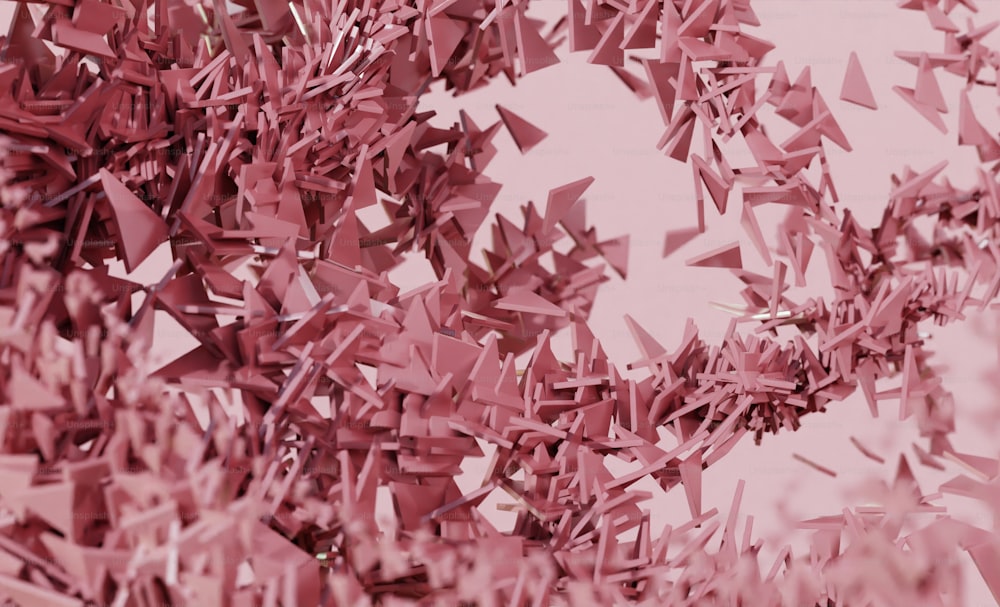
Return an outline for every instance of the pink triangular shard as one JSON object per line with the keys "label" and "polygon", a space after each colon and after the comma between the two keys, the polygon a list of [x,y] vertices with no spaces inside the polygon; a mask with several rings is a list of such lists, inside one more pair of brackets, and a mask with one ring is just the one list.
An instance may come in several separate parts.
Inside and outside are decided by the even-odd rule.
{"label": "pink triangular shard", "polygon": [[28,372],[19,364],[14,364],[11,368],[10,377],[7,388],[8,397],[12,405],[16,409],[43,411],[49,412],[67,407],[67,402],[64,397]]}
{"label": "pink triangular shard", "polygon": [[923,9],[929,20],[933,28],[939,31],[957,33],[960,31],[953,21],[942,11],[937,2],[932,2],[929,0],[923,0]]}
{"label": "pink triangular shard", "polygon": [[967,91],[962,91],[960,96],[959,115],[959,145],[987,145],[991,140],[990,136],[975,116],[968,96]]}
{"label": "pink triangular shard", "polygon": [[570,210],[584,192],[594,181],[594,177],[588,177],[551,190],[548,197],[547,206],[542,228],[542,233],[549,233]]}
{"label": "pink triangular shard", "polygon": [[533,292],[522,288],[495,302],[494,306],[499,309],[545,315],[554,316],[566,316],[566,311]]}
{"label": "pink triangular shard", "polygon": [[227,3],[222,0],[214,0],[214,4],[216,21],[216,25],[221,32],[227,48],[232,54],[238,63],[238,64],[243,65],[247,63],[250,55],[250,50],[246,40],[244,38],[245,32],[237,27],[229,13],[229,7]]}
{"label": "pink triangular shard", "polygon": [[329,259],[342,264],[350,268],[354,268],[362,264],[359,234],[356,213],[348,212],[341,220],[340,224],[334,232],[328,251]]}
{"label": "pink triangular shard", "polygon": [[639,347],[641,352],[645,359],[650,360],[665,355],[668,351],[651,335],[633,319],[630,315],[626,314],[624,319],[633,338]]}
{"label": "pink triangular shard", "polygon": [[794,83],[781,100],[775,111],[780,116],[785,118],[797,126],[803,127],[813,119],[812,111],[813,89],[811,77],[811,68],[806,66]]}
{"label": "pink triangular shard", "polygon": [[581,5],[580,0],[569,0],[569,40],[570,52],[575,52],[583,50],[590,50],[595,48],[601,39],[601,33],[597,26],[596,21],[588,24],[586,21],[586,11]]}
{"label": "pink triangular shard", "polygon": [[434,77],[439,76],[446,66],[449,59],[464,37],[467,29],[461,23],[444,16],[435,16],[427,18],[427,26],[428,40],[431,52],[430,56]]}
{"label": "pink triangular shard", "polygon": [[715,205],[721,216],[724,215],[726,211],[730,187],[718,174],[714,172],[704,160],[697,155],[693,155],[691,159],[697,175],[704,182]]}
{"label": "pink triangular shard", "polygon": [[720,0],[704,0],[699,3],[686,2],[684,10],[685,15],[683,23],[678,30],[678,35],[699,38],[709,35],[712,26],[716,21],[716,16],[719,10]]}
{"label": "pink triangular shard", "polygon": [[614,239],[598,243],[597,247],[602,256],[623,279],[627,278],[628,253],[630,237],[626,235]]}
{"label": "pink triangular shard", "polygon": [[694,239],[700,232],[697,228],[686,228],[682,229],[668,231],[665,236],[663,255],[664,259],[689,242]]}
{"label": "pink triangular shard", "polygon": [[662,63],[651,60],[642,60],[646,74],[656,99],[660,113],[665,125],[670,125],[676,93],[672,79],[675,84],[679,73],[679,63]]}
{"label": "pink triangular shard", "polygon": [[939,112],[946,113],[948,110],[944,97],[934,73],[928,57],[925,52],[921,57],[919,65],[916,86],[914,92],[914,98],[918,103],[932,107]]}
{"label": "pink triangular shard", "polygon": [[521,153],[525,153],[547,137],[547,133],[511,111],[497,104],[496,108],[504,124]]}
{"label": "pink triangular shard", "polygon": [[740,223],[758,252],[767,264],[771,265],[772,259],[764,238],[758,221],[752,207],[751,202],[744,202]]}
{"label": "pink triangular shard", "polygon": [[559,62],[558,58],[548,43],[544,40],[528,18],[519,13],[515,19],[515,29],[522,69],[524,74],[530,73]]}
{"label": "pink triangular shard", "polygon": [[31,488],[19,494],[10,496],[15,502],[33,512],[62,533],[67,537],[73,539],[83,517],[86,513],[77,511],[77,488],[75,484],[63,482]]}
{"label": "pink triangular shard", "polygon": [[893,489],[901,489],[906,491],[914,497],[918,499],[922,494],[916,479],[908,462],[904,455],[900,454],[895,477],[893,484]]}
{"label": "pink triangular shard", "polygon": [[875,110],[878,109],[877,104],[856,52],[851,52],[839,99]]}
{"label": "pink triangular shard", "polygon": [[916,100],[914,90],[904,87],[894,85],[893,90],[931,123],[936,128],[943,133],[947,134],[947,127],[937,111],[932,107],[921,103]]}
{"label": "pink triangular shard", "polygon": [[988,588],[996,601],[1000,604],[1000,542],[994,537],[990,537],[985,534],[984,541],[967,549]]}
{"label": "pink triangular shard", "polygon": [[768,87],[767,92],[771,94],[772,105],[778,105],[791,88],[791,80],[784,65],[783,61],[779,61]]}
{"label": "pink triangular shard", "polygon": [[131,272],[147,258],[167,237],[167,227],[161,218],[141,200],[136,196],[116,177],[103,167],[99,172],[101,182],[104,189],[119,231],[123,258],[127,271]]}
{"label": "pink triangular shard", "polygon": [[845,135],[836,121],[819,92],[817,91],[814,96],[814,114],[817,116],[826,116],[824,119],[820,120],[817,126],[820,133],[828,138],[849,153],[852,149]]}
{"label": "pink triangular shard", "polygon": [[[674,136],[664,150],[667,155],[681,162],[687,161],[695,125],[695,121],[693,113],[690,118],[680,124],[679,130],[679,135]],[[678,132],[673,130],[675,122],[672,122],[667,133]]]}
{"label": "pink triangular shard", "polygon": [[622,49],[622,44],[624,40],[624,13],[621,12],[604,34],[597,46],[588,59],[589,63],[602,65],[615,66],[624,66],[624,52]]}
{"label": "pink triangular shard", "polygon": [[661,15],[660,58],[660,63],[678,63],[681,59],[682,54],[678,42],[679,41],[678,32],[683,22],[682,18],[673,2],[664,2]]}
{"label": "pink triangular shard", "polygon": [[649,0],[646,6],[631,29],[626,35],[622,45],[623,50],[644,49],[655,48],[656,40],[657,25],[660,19],[660,0]]}
{"label": "pink triangular shard", "polygon": [[954,452],[949,452],[947,455],[952,459],[960,463],[964,466],[978,473],[988,479],[994,479],[1000,472],[1000,462],[995,458],[990,458],[969,454]]}
{"label": "pink triangular shard", "polygon": [[354,210],[360,210],[378,204],[378,197],[374,179],[372,162],[367,155],[367,146],[363,146],[361,153],[363,159],[356,168],[355,174],[352,181],[353,188],[352,193],[352,204]]}
{"label": "pink triangular shard", "polygon": [[701,515],[702,490],[702,464],[701,451],[697,450],[679,465],[679,470],[687,498],[692,517],[697,517]]}
{"label": "pink triangular shard", "polygon": [[734,242],[687,260],[685,265],[699,267],[708,267],[742,269],[742,262],[739,243]]}

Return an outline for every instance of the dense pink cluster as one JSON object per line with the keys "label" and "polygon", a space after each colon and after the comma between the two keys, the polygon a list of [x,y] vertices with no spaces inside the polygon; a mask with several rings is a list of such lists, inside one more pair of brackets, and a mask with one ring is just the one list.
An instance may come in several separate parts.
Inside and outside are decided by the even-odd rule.
{"label": "dense pink cluster", "polygon": [[[747,0],[568,2],[567,16],[549,33],[518,4],[488,0],[291,2],[241,0],[235,14],[223,2],[51,0],[39,20],[18,3],[0,65],[0,130],[3,134],[0,284],[0,509],[0,594],[25,607],[89,605],[599,605],[960,605],[958,551],[967,550],[1000,600],[1000,535],[941,516],[913,533],[902,525],[913,514],[942,511],[918,487],[903,455],[881,508],[858,508],[801,524],[812,532],[811,553],[760,564],[751,521],[737,534],[742,483],[726,520],[702,508],[701,474],[746,436],[798,429],[800,418],[860,390],[876,415],[878,400],[899,400],[901,417],[915,417],[928,446],[915,452],[925,466],[957,461],[969,471],[940,488],[1000,507],[998,460],[953,449],[954,401],[930,369],[919,322],[962,320],[964,310],[989,306],[1000,290],[1000,193],[994,165],[965,190],[939,178],[946,165],[896,175],[881,224],[869,230],[839,206],[823,142],[851,148],[806,68],[796,79],[764,59],[774,46],[747,31],[758,22]],[[742,190],[741,226],[773,275],[745,272],[739,242],[697,256],[689,265],[734,269],[745,301],[720,345],[707,344],[690,321],[681,344],[669,351],[627,316],[645,379],[625,379],[586,324],[606,266],[626,276],[628,237],[599,238],[580,201],[591,177],[551,190],[543,210],[527,203],[519,223],[488,213],[501,187],[483,175],[497,150],[490,142],[504,125],[525,153],[546,134],[503,106],[487,128],[463,112],[452,127],[434,126],[434,112],[418,112],[417,100],[438,80],[458,94],[486,85],[501,74],[512,81],[558,62],[554,50],[566,32],[571,51],[591,51],[590,63],[610,66],[635,93],[656,98],[666,127],[659,148],[693,168],[699,226],[668,233],[668,249],[706,229],[705,200],[725,214],[734,189]],[[906,2],[946,36],[943,53],[899,53],[918,68],[916,86],[895,91],[939,128],[946,106],[934,73],[946,70],[982,87],[981,71],[1000,68],[1000,54],[980,43],[991,27],[960,29],[949,16],[970,2]],[[664,490],[684,487],[692,519],[654,530],[636,482],[649,476]],[[160,369],[147,361],[157,312],[168,313],[199,345]],[[978,122],[965,92],[960,100],[959,143],[976,147],[984,164],[1000,159],[1000,142]],[[112,277],[107,262],[120,259],[131,273],[166,242],[175,262],[155,285]],[[792,302],[789,285],[802,286],[815,253],[824,253],[836,296]],[[392,270],[419,251],[438,279],[406,293],[393,283]],[[518,517],[512,533],[499,532],[477,507],[494,491],[506,492]],[[851,57],[840,97],[873,109],[878,107],[856,55]],[[483,456],[487,445],[493,458],[480,488],[464,494],[455,480],[465,459]],[[768,247],[754,210],[773,203],[788,206],[776,247]],[[758,112],[766,103],[799,130],[785,141],[771,141]],[[375,519],[378,488],[389,488],[396,517],[388,529]],[[730,166],[724,150],[731,139],[744,140],[755,166]],[[567,363],[554,354],[549,338],[560,329],[572,332],[573,353]],[[474,260],[473,237],[487,223],[493,239],[482,266]],[[617,478],[605,465],[607,455],[642,466]],[[382,223],[367,226],[358,213],[373,206],[385,210]],[[899,377],[898,388],[877,391],[876,381]],[[823,177],[813,184],[805,170],[817,165]],[[932,219],[932,233],[920,233],[919,218]],[[255,279],[238,278],[247,263]]]}

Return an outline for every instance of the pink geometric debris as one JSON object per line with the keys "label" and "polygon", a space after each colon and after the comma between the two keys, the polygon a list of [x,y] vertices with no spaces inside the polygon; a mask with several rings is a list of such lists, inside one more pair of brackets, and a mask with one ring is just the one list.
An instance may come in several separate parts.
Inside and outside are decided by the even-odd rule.
{"label": "pink geometric debris", "polygon": [[665,234],[664,246],[662,256],[666,258],[685,244],[698,236],[700,232],[696,227],[669,231]]}
{"label": "pink geometric debris", "polygon": [[527,152],[547,137],[547,133],[536,127],[519,116],[497,104],[496,108],[504,124],[514,140],[519,150],[523,153]]}
{"label": "pink geometric debris", "polygon": [[856,52],[851,51],[840,94],[840,99],[852,103],[875,110],[879,109]]}
{"label": "pink geometric debris", "polygon": [[936,109],[917,100],[915,90],[899,86],[892,86],[894,91],[942,133],[947,133],[947,127]]}
{"label": "pink geometric debris", "polygon": [[921,104],[930,106],[939,112],[944,113],[948,111],[945,100],[931,66],[927,54],[922,54],[918,68],[917,81],[914,93],[914,97],[915,101]]}

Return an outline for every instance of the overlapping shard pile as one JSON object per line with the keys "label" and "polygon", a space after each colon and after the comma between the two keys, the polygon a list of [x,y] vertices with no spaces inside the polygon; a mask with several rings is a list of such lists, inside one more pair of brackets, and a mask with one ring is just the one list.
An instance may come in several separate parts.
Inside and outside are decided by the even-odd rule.
{"label": "overlapping shard pile", "polygon": [[[914,446],[918,462],[965,471],[940,489],[997,506],[998,460],[958,451],[951,445],[955,403],[930,367],[919,322],[947,323],[994,301],[1000,289],[997,167],[982,166],[978,183],[960,190],[943,178],[944,164],[894,177],[881,225],[865,229],[838,202],[823,140],[852,149],[806,67],[796,78],[764,59],[775,47],[748,32],[758,21],[747,0],[568,2],[567,17],[551,29],[526,15],[528,4],[473,0],[345,2],[214,2],[56,0],[18,5],[0,50],[1,228],[0,299],[0,595],[24,606],[531,604],[755,605],[952,604],[960,575],[949,557],[966,550],[998,599],[999,536],[943,516],[912,532],[911,518],[941,513],[902,458],[881,503],[802,523],[812,534],[809,555],[783,549],[773,564],[759,562],[751,517],[740,517],[742,481],[727,515],[702,505],[702,473],[750,433],[757,441],[860,390],[875,415],[880,401],[899,402],[900,417],[915,417],[928,447]],[[674,350],[626,315],[641,356],[631,363],[611,362],[586,323],[607,268],[627,277],[628,237],[599,238],[582,204],[590,176],[552,188],[542,206],[528,201],[517,220],[489,213],[501,187],[484,174],[497,152],[492,139],[504,126],[523,153],[547,136],[526,117],[497,105],[498,121],[483,127],[464,111],[448,126],[416,104],[436,81],[459,95],[502,76],[514,82],[559,61],[554,49],[563,35],[594,64],[609,66],[638,97],[654,96],[666,126],[659,148],[692,168],[698,227],[670,226],[665,255],[708,229],[706,196],[721,215],[737,206],[751,246],[772,271],[763,275],[742,268],[749,251],[738,242],[700,253],[689,265],[733,270],[745,301],[720,345],[706,343],[691,320]],[[982,43],[990,27],[960,29],[949,15],[975,6],[950,1],[914,3],[946,37],[944,54],[900,54],[918,68],[917,88],[895,90],[937,126],[947,109],[933,70],[946,70],[977,86],[998,55]],[[653,530],[648,504],[655,494],[634,487],[649,477],[663,490],[684,490],[691,519]],[[156,321],[168,314],[197,345],[165,366],[151,363]],[[998,142],[976,118],[965,92],[959,101],[959,144],[975,146],[984,164],[997,159]],[[824,256],[837,296],[794,302],[787,293]],[[108,264],[120,260],[130,275],[165,244],[174,262],[155,284],[115,277]],[[850,58],[840,99],[875,109],[878,105],[856,55]],[[392,280],[403,259],[420,255],[434,269],[435,281],[404,293]],[[788,206],[775,248],[769,247],[756,212],[765,203]],[[512,531],[499,531],[479,506],[497,494],[517,517]],[[766,104],[797,129],[786,141],[771,141],[758,111]],[[486,457],[489,469],[479,488],[464,492],[456,481],[468,459]],[[732,166],[725,153],[733,138],[747,143],[755,166]],[[572,335],[572,353],[553,352],[552,336],[563,329]],[[493,240],[478,263],[472,237],[485,227]],[[612,475],[607,457],[640,464],[631,474]],[[376,516],[386,494],[395,514],[387,524]],[[931,218],[932,233],[919,232],[917,218]],[[873,461],[886,459],[853,441]]]}

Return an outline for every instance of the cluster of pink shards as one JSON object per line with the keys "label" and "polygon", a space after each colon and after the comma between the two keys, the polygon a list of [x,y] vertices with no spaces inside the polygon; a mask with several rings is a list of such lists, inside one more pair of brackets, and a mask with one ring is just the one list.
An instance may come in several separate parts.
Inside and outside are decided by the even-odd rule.
{"label": "cluster of pink shards", "polygon": [[[998,509],[998,460],[953,449],[954,401],[930,368],[919,323],[961,320],[965,309],[990,305],[1000,290],[998,166],[982,165],[976,185],[959,190],[941,176],[946,164],[895,176],[880,226],[865,229],[838,203],[823,141],[851,147],[807,69],[795,77],[765,59],[775,46],[749,33],[758,22],[748,0],[568,0],[567,16],[552,28],[526,16],[527,2],[480,0],[239,0],[53,0],[18,5],[0,51],[0,131],[3,137],[0,278],[0,595],[21,606],[616,605],[954,605],[960,596],[957,554],[967,552],[993,593],[1000,599],[1000,535],[947,517],[934,501],[944,493],[965,495]],[[629,237],[599,238],[580,201],[592,177],[551,189],[544,208],[527,202],[518,222],[488,212],[501,187],[484,176],[502,128],[525,153],[547,133],[501,105],[487,127],[463,111],[451,127],[433,126],[434,112],[417,112],[417,100],[437,81],[459,95],[503,75],[512,82],[559,61],[554,50],[564,37],[593,64],[608,65],[639,98],[654,97],[667,127],[658,147],[693,170],[699,226],[669,230],[664,255],[706,230],[705,200],[725,214],[734,188],[747,239],[773,273],[746,272],[739,242],[697,255],[689,265],[733,270],[745,301],[720,345],[705,343],[692,321],[672,351],[626,316],[641,357],[616,367],[585,323],[608,267],[625,277]],[[702,506],[702,473],[750,433],[758,441],[860,390],[875,415],[880,401],[898,402],[901,418],[915,417],[928,447],[914,445],[917,462],[940,469],[959,464],[964,472],[932,494],[923,494],[904,455],[880,505],[851,509],[800,524],[812,534],[808,555],[781,549],[778,560],[761,564],[751,516],[740,517],[741,482],[727,518]],[[971,0],[907,1],[901,7],[923,11],[945,38],[943,53],[900,52],[917,70],[915,87],[893,89],[938,128],[948,107],[936,79],[947,71],[974,86],[994,86],[979,74],[1000,67],[1000,55],[981,41],[995,26],[959,28],[950,15],[976,10]],[[691,519],[655,530],[639,480],[686,493]],[[160,369],[149,363],[155,321],[166,313],[198,344]],[[984,164],[1000,159],[1000,143],[976,118],[967,92],[959,100],[959,144],[975,146]],[[121,259],[129,274],[166,243],[175,263],[154,285],[113,277],[108,263]],[[804,286],[807,267],[825,255],[836,297],[791,301],[789,285]],[[858,58],[845,51],[844,101],[879,108]],[[404,257],[425,256],[438,280],[404,293],[391,279]],[[455,480],[465,460],[492,456],[480,488],[464,493]],[[758,112],[766,103],[798,129],[787,141],[772,141]],[[512,530],[499,531],[479,506],[498,493],[517,517]],[[770,203],[789,210],[774,243],[764,238],[756,209]],[[732,167],[724,151],[734,138],[746,142],[756,164]],[[486,222],[493,238],[482,262],[471,241]],[[389,495],[396,516],[383,524],[375,515],[381,489]],[[571,331],[573,353],[557,358],[550,337]],[[621,477],[605,466],[609,456],[640,465]],[[921,233],[916,219],[929,218],[933,232]],[[852,438],[867,458],[886,460]],[[799,456],[822,473],[837,472]]]}

